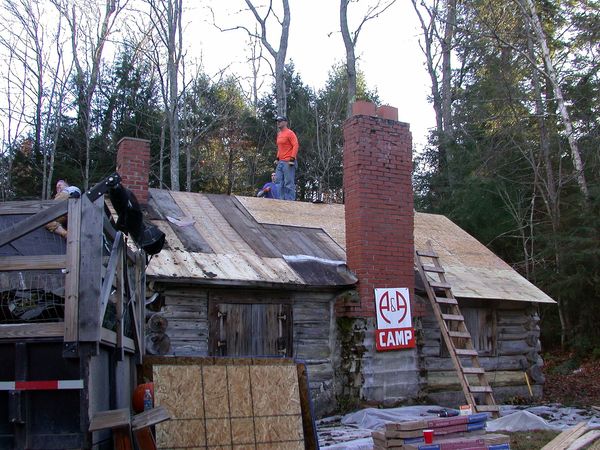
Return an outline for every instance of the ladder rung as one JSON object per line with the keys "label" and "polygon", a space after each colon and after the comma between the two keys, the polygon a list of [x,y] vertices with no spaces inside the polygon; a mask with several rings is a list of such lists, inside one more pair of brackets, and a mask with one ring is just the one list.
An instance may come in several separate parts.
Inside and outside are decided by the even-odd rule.
{"label": "ladder rung", "polygon": [[433,288],[447,289],[451,289],[451,285],[447,283],[437,282],[429,282],[430,286]]}
{"label": "ladder rung", "polygon": [[463,373],[468,374],[484,374],[485,372],[484,368],[478,367],[463,367],[462,369]]}
{"label": "ladder rung", "polygon": [[492,392],[492,388],[489,386],[470,386],[469,389],[472,393],[490,393]]}
{"label": "ladder rung", "polygon": [[418,256],[420,256],[432,258],[437,258],[438,256],[435,252],[431,251],[432,252],[428,251],[417,250],[416,252]]}
{"label": "ladder rung", "polygon": [[455,349],[455,353],[459,356],[478,356],[478,354],[477,350],[471,349]]}
{"label": "ladder rung", "polygon": [[445,320],[456,321],[464,321],[464,316],[463,316],[459,314],[442,314],[442,318]]}
{"label": "ladder rung", "polygon": [[500,409],[501,408],[497,405],[475,405],[476,410],[479,412],[498,412]]}
{"label": "ladder rung", "polygon": [[427,272],[440,273],[445,273],[445,271],[442,267],[438,267],[429,265],[422,265],[423,270]]}
{"label": "ladder rung", "polygon": [[470,339],[471,337],[470,333],[468,332],[453,331],[449,331],[448,334],[450,337],[457,338],[461,338]]}
{"label": "ladder rung", "polygon": [[450,304],[454,305],[458,304],[457,300],[455,298],[437,297],[436,298],[436,302],[442,304]]}

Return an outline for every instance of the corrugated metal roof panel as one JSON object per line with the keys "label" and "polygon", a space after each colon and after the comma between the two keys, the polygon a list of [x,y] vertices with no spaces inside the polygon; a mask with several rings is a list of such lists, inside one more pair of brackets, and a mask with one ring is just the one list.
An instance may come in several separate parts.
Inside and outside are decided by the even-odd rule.
{"label": "corrugated metal roof panel", "polygon": [[[164,191],[150,189],[150,203],[153,209],[152,221],[166,234],[167,245],[152,261],[146,273],[152,278],[206,281],[274,283],[321,286],[335,286],[352,284],[356,281],[346,274],[347,270],[344,263],[339,273],[318,260],[310,262],[311,270],[307,270],[306,264],[287,263],[282,254],[294,256],[303,255],[343,261],[345,255],[338,245],[325,233],[319,229],[267,226],[258,223],[235,197],[220,195],[177,192],[171,192],[166,196]],[[203,248],[210,248],[211,252],[201,251],[194,245],[190,246],[189,239],[192,233],[183,234],[178,228],[178,222],[192,228],[206,244]],[[165,219],[168,211],[182,216],[172,218],[170,222]],[[175,204],[170,204],[171,197]]]}
{"label": "corrugated metal roof panel", "polygon": [[253,254],[219,254],[193,253],[176,250],[172,251],[166,250],[161,252],[152,259],[147,269],[147,276],[151,278],[172,279],[195,279],[199,281],[206,280],[248,281],[272,283],[299,284],[305,284],[304,280],[281,258],[261,258]]}

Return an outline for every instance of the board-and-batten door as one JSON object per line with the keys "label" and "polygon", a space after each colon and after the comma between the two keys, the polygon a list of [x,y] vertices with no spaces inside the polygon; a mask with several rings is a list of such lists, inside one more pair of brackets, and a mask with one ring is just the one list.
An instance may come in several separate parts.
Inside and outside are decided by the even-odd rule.
{"label": "board-and-batten door", "polygon": [[291,303],[272,303],[267,299],[257,304],[257,298],[235,298],[228,300],[226,295],[209,296],[209,350],[211,356],[269,356],[292,357],[292,334]]}

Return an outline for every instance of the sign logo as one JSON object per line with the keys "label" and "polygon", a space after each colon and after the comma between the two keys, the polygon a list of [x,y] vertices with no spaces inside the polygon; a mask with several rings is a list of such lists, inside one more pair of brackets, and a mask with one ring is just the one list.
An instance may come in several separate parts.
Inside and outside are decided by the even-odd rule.
{"label": "sign logo", "polygon": [[375,301],[377,322],[376,339],[376,347],[378,351],[382,351],[395,350],[415,347],[416,343],[414,330],[412,326],[412,319],[410,305],[409,288],[375,288]]}

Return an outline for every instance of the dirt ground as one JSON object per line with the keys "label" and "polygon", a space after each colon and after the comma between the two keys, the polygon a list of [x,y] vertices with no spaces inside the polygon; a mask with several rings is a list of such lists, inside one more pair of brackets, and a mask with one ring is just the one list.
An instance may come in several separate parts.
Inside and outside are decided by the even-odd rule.
{"label": "dirt ground", "polygon": [[571,354],[556,353],[545,356],[544,374],[546,378],[543,401],[547,403],[560,403],[569,406],[600,407],[600,360],[594,360],[580,361]]}

